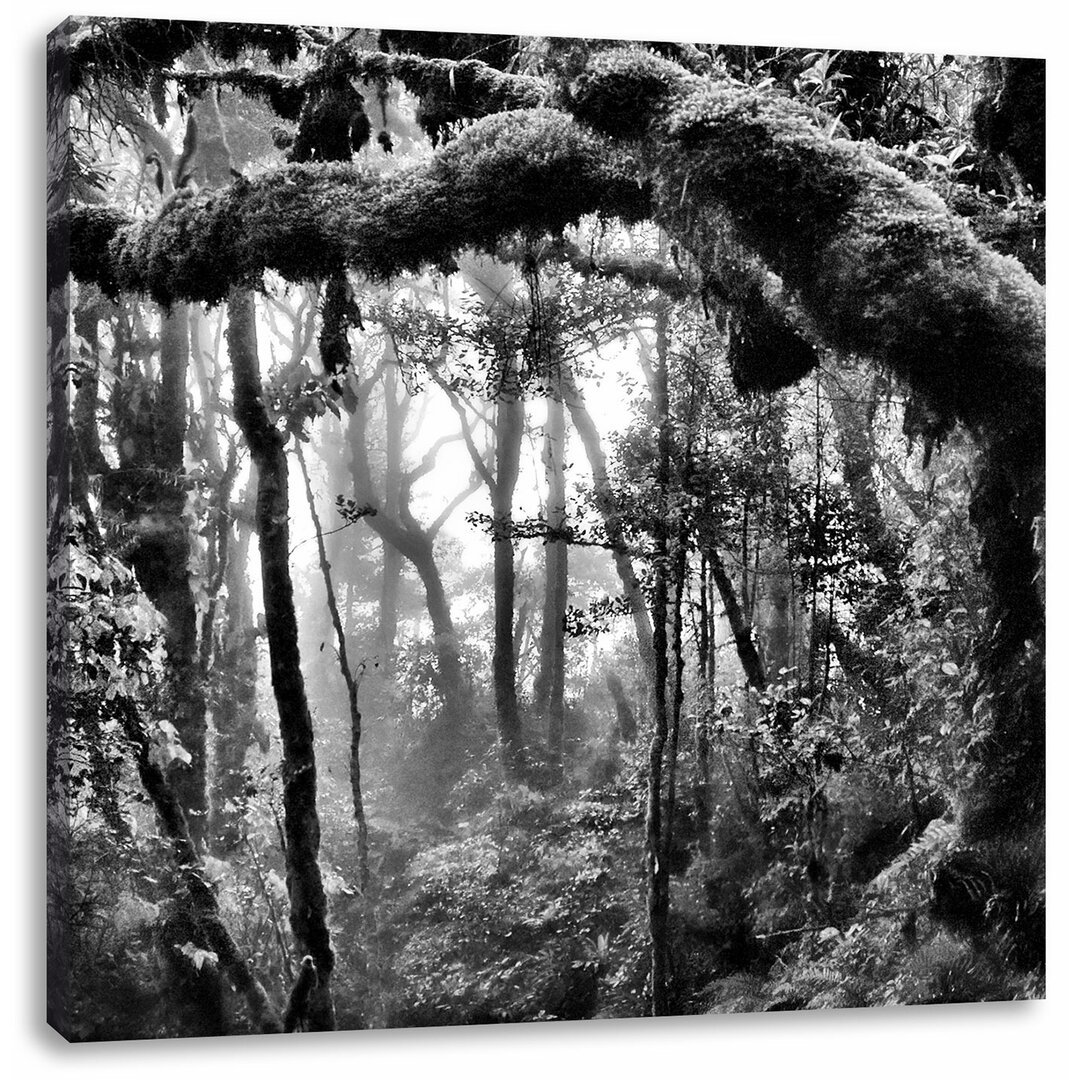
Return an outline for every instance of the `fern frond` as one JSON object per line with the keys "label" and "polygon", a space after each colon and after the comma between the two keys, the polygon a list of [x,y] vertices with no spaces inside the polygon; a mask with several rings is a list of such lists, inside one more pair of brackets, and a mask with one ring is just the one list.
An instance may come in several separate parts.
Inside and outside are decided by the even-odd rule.
{"label": "fern frond", "polygon": [[930,822],[919,837],[901,854],[870,882],[867,888],[871,892],[883,892],[896,885],[903,876],[919,862],[929,861],[943,854],[959,842],[959,828],[956,823],[947,821],[942,817]]}

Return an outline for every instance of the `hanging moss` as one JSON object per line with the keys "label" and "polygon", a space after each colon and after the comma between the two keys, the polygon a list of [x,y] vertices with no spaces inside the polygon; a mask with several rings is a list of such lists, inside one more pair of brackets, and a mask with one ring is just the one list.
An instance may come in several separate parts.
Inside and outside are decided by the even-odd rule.
{"label": "hanging moss", "polygon": [[418,99],[418,120],[434,143],[445,142],[460,123],[498,112],[537,107],[545,102],[548,92],[545,82],[537,77],[504,73],[475,59],[459,61],[347,49],[335,51],[328,62],[305,77],[291,77],[244,67],[220,72],[177,73],[173,78],[190,95],[195,96],[209,85],[229,86],[244,94],[264,100],[280,119],[295,121],[300,118],[306,103],[320,101],[329,82],[356,79],[383,85],[396,78]]}
{"label": "hanging moss", "polygon": [[423,58],[447,58],[454,61],[476,58],[497,69],[504,69],[510,65],[518,50],[518,40],[516,36],[500,35],[452,33],[433,31],[395,30],[381,30],[379,38],[380,49],[387,52],[395,50],[417,54]]}
{"label": "hanging moss", "polygon": [[308,97],[307,82],[301,78],[283,76],[273,72],[255,71],[246,67],[222,72],[178,73],[173,80],[191,97],[199,96],[200,89],[210,85],[233,88],[246,96],[263,100],[279,118],[293,122],[299,120]]}
{"label": "hanging moss", "polygon": [[344,273],[336,273],[328,280],[323,304],[319,344],[320,354],[326,374],[332,379],[346,371],[352,356],[347,334],[351,328],[361,326],[360,312]]}
{"label": "hanging moss", "polygon": [[252,48],[265,51],[272,64],[278,65],[298,57],[303,33],[298,27],[277,24],[215,23],[187,20],[110,18],[71,19],[72,30],[79,26],[83,29],[74,39],[70,51],[73,94],[93,82],[110,82],[139,89],[149,88],[189,50],[204,44],[214,53],[230,63],[245,49]]}
{"label": "hanging moss", "polygon": [[244,49],[254,48],[265,51],[270,62],[277,67],[288,61],[295,61],[299,55],[302,39],[300,28],[287,25],[252,23],[222,23],[212,22],[207,25],[207,42],[212,51],[227,62],[233,62]]}
{"label": "hanging moss", "polygon": [[434,145],[447,141],[458,123],[498,112],[535,107],[543,104],[547,91],[542,80],[529,76],[507,74],[474,58],[457,61],[445,58],[433,59],[411,54],[400,55],[358,52],[346,64],[346,69],[354,76],[384,84],[392,79],[399,79],[418,99],[416,118]]}
{"label": "hanging moss", "polygon": [[71,20],[72,28],[81,27],[70,48],[71,92],[77,94],[83,87],[95,82],[145,89],[155,75],[170,68],[177,59],[204,39],[208,23],[181,20],[94,18]]}
{"label": "hanging moss", "polygon": [[804,339],[766,302],[759,290],[752,290],[743,296],[731,316],[728,357],[735,386],[741,391],[756,391],[771,392],[796,383],[816,367],[819,357],[816,349]]}
{"label": "hanging moss", "polygon": [[346,78],[335,78],[330,82],[315,89],[310,93],[301,116],[300,123],[288,160],[292,162],[321,161],[347,161],[369,141],[371,127],[370,122],[364,110],[364,98]]}

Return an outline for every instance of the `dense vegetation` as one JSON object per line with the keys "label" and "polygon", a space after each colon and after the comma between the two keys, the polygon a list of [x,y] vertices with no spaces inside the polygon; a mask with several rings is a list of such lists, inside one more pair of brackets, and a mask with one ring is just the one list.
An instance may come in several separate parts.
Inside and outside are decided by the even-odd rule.
{"label": "dense vegetation", "polygon": [[1044,521],[1043,64],[1021,60],[143,20],[71,19],[49,41],[49,1020],[77,1040],[1033,998],[1044,995]]}

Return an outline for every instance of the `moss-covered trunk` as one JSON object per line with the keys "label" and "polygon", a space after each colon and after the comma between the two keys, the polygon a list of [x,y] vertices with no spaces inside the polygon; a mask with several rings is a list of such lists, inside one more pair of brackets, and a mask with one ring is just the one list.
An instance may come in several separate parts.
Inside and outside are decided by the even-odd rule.
{"label": "moss-covered trunk", "polygon": [[657,318],[657,358],[653,393],[658,433],[658,451],[653,533],[653,565],[654,575],[652,609],[654,661],[653,676],[654,727],[648,762],[646,819],[647,909],[650,940],[651,1004],[653,1015],[666,1015],[671,1011],[669,919],[670,893],[670,827],[665,825],[664,804],[664,764],[669,738],[668,668],[669,664],[668,609],[671,574],[671,551],[668,501],[671,479],[672,438],[669,405],[666,320],[662,314]]}
{"label": "moss-covered trunk", "polygon": [[327,900],[319,864],[320,825],[316,807],[316,771],[313,728],[300,663],[297,623],[289,565],[289,526],[288,470],[283,438],[268,416],[263,403],[257,350],[254,300],[249,290],[236,289],[230,294],[226,335],[233,372],[235,416],[247,442],[258,474],[256,517],[272,684],[277,705],[282,743],[287,882],[290,901],[290,922],[299,950],[313,958],[318,976],[308,1019],[313,1030],[331,1030],[336,1026],[330,984],[335,958],[327,922]]}
{"label": "moss-covered trunk", "polygon": [[130,709],[124,713],[124,730],[134,748],[140,779],[156,810],[166,836],[170,843],[178,871],[187,891],[188,905],[201,946],[215,953],[222,971],[245,999],[255,1030],[264,1033],[281,1031],[265,989],[240,951],[228,929],[222,920],[212,885],[206,880],[199,856],[189,835],[187,816],[164,773],[154,760],[153,746],[139,717]]}
{"label": "moss-covered trunk", "polygon": [[[191,759],[177,760],[169,767],[169,780],[188,819],[190,838],[198,849],[205,845],[208,820],[206,733],[206,697],[198,655],[197,611],[189,568],[190,540],[184,514],[187,498],[184,451],[188,420],[187,381],[189,350],[187,306],[160,310],[159,378],[154,385],[132,363],[118,384],[124,395],[118,415],[119,468],[111,469],[100,451],[96,418],[98,389],[97,372],[93,370],[78,394],[75,420],[79,447],[88,468],[103,475],[104,506],[126,522],[133,542],[128,557],[144,592],[166,620],[164,638],[169,674],[169,718]],[[100,302],[81,305],[76,315],[76,329],[97,357],[99,322],[109,308]]]}

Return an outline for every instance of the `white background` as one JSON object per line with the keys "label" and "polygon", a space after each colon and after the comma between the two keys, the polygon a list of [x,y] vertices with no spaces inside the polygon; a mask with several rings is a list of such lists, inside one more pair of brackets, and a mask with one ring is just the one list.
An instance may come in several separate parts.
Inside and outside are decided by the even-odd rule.
{"label": "white background", "polygon": [[642,6],[552,0],[519,8],[486,0],[455,6],[428,0],[373,6],[324,1],[255,4],[249,0],[100,4],[93,13],[458,30],[1048,57],[1050,178],[1049,301],[1049,773],[1050,809],[1048,1001],[1035,1003],[575,1023],[497,1028],[360,1032],[310,1036],[68,1046],[44,1025],[44,606],[42,602],[44,527],[44,39],[69,10],[18,0],[3,18],[7,31],[0,93],[5,130],[2,178],[6,234],[2,293],[11,330],[0,342],[3,386],[9,386],[0,418],[0,463],[3,467],[0,657],[9,691],[0,702],[0,747],[3,751],[0,950],[5,957],[0,1067],[7,1076],[145,1077],[208,1080],[221,1076],[305,1077],[482,1078],[566,1080],[590,1076],[813,1080],[818,1077],[1053,1078],[1080,1074],[1080,995],[1077,990],[1080,835],[1077,661],[1077,446],[1077,260],[1078,124],[1076,94],[1080,42],[1069,4],[905,0],[892,4],[772,1],[735,7],[714,0],[705,6],[681,0]]}

